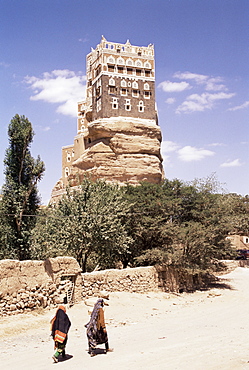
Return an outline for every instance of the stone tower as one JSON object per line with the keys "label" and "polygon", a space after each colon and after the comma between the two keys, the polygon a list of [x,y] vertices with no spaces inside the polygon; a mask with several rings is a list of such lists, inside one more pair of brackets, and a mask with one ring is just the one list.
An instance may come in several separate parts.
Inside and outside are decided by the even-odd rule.
{"label": "stone tower", "polygon": [[78,103],[77,134],[74,139],[74,144],[62,148],[62,176],[55,186],[52,192],[52,200],[63,194],[67,185],[78,186],[86,174],[94,180],[101,178],[112,182],[138,184],[142,181],[158,183],[163,179],[162,158],[160,153],[161,133],[158,123],[155,99],[155,72],[154,47],[151,43],[146,47],[134,46],[128,41],[124,44],[109,42],[102,36],[101,43],[86,56],[86,69],[87,80],[85,101]]}

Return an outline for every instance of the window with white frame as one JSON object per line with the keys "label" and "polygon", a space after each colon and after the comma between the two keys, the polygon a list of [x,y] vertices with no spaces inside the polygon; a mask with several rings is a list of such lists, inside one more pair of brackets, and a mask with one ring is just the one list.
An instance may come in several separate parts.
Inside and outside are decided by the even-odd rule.
{"label": "window with white frame", "polygon": [[135,80],[132,84],[132,88],[134,89],[138,89],[138,84]]}
{"label": "window with white frame", "polygon": [[68,150],[67,155],[67,162],[70,162],[71,160],[71,154]]}
{"label": "window with white frame", "polygon": [[145,109],[144,105],[144,102],[143,101],[139,101],[138,107],[138,111],[140,112],[144,112],[144,107]]}
{"label": "window with white frame", "polygon": [[118,98],[113,97],[112,100],[111,105],[112,103],[112,109],[118,109]]}
{"label": "window with white frame", "polygon": [[127,82],[125,80],[121,80],[121,87],[127,87]]}
{"label": "window with white frame", "polygon": [[70,171],[68,167],[65,167],[65,177],[68,177],[70,173]]}
{"label": "window with white frame", "polygon": [[151,95],[150,91],[144,91],[144,98],[146,99],[150,99],[150,95]]}
{"label": "window with white frame", "polygon": [[116,87],[114,86],[109,86],[109,94],[115,94],[116,92]]}
{"label": "window with white frame", "polygon": [[135,66],[138,67],[142,67],[142,62],[139,60],[138,59],[135,63]]}
{"label": "window with white frame", "polygon": [[131,104],[130,99],[125,99],[125,110],[130,111],[131,109]]}
{"label": "window with white frame", "polygon": [[139,95],[139,90],[137,89],[133,89],[132,92],[132,96],[134,97],[138,97]]}
{"label": "window with white frame", "polygon": [[110,78],[109,81],[109,86],[115,86],[115,80],[112,78]]}
{"label": "window with white frame", "polygon": [[144,67],[148,69],[151,69],[151,64],[147,61],[146,63],[145,61]]}
{"label": "window with white frame", "polygon": [[144,86],[144,90],[150,90],[150,85],[147,83],[145,83]]}
{"label": "window with white frame", "polygon": [[101,109],[101,99],[99,99],[97,101],[96,110],[98,113]]}
{"label": "window with white frame", "polygon": [[129,89],[123,88],[120,89],[120,94],[123,96],[127,96],[128,90]]}
{"label": "window with white frame", "polygon": [[119,59],[118,57],[117,64],[122,65],[126,64],[124,63],[124,59],[120,57]]}
{"label": "window with white frame", "polygon": [[113,64],[115,64],[115,60],[111,55],[108,59],[108,63]]}
{"label": "window with white frame", "polygon": [[133,66],[133,62],[132,59],[128,59],[126,63],[127,66]]}
{"label": "window with white frame", "polygon": [[113,65],[108,64],[108,72],[113,72],[113,74],[115,70],[115,66]]}

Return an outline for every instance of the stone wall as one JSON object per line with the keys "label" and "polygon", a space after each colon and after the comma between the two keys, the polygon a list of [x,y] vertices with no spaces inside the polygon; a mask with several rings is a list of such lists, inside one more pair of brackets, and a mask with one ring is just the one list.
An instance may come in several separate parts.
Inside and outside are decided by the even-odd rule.
{"label": "stone wall", "polygon": [[[114,269],[99,271],[88,273],[82,273],[77,261],[71,257],[59,257],[48,259],[44,261],[27,261],[5,260],[0,261],[0,315],[5,315],[14,314],[40,308],[53,307],[63,302],[63,298],[67,296],[70,305],[87,298],[95,296],[100,296],[104,292],[124,291],[127,292],[145,293],[151,291],[178,292],[187,291],[193,291],[207,285],[212,277],[204,274],[191,274],[184,270],[178,270],[172,267],[162,266],[154,266],[122,269]],[[232,261],[227,267],[227,273],[238,266],[238,261]]]}
{"label": "stone wall", "polygon": [[79,300],[81,296],[81,275],[81,270],[76,260],[70,257],[59,257],[48,259],[44,261],[30,261],[0,260],[0,315],[15,314],[20,312],[29,311],[40,307],[44,308],[51,307],[63,302],[64,297],[67,296],[72,285],[74,282],[74,300]]}
{"label": "stone wall", "polygon": [[119,270],[113,269],[93,272],[91,273],[86,273],[82,274],[82,297],[89,297],[94,295],[98,295],[101,291],[105,291],[109,292],[118,291],[133,292],[142,293],[150,291],[156,291],[159,289],[158,284],[158,275],[154,267],[150,266],[151,267],[143,267],[123,269]]}

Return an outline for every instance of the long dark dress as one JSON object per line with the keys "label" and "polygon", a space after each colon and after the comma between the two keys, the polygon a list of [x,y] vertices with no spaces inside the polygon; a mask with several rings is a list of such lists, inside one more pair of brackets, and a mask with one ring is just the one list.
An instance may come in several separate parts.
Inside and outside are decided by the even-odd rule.
{"label": "long dark dress", "polygon": [[99,299],[96,303],[92,312],[90,320],[85,326],[87,329],[87,335],[89,346],[89,348],[93,349],[99,344],[101,344],[105,343],[108,347],[108,338],[107,333],[105,329],[104,319],[100,320],[101,315],[100,314],[101,312],[103,316],[103,306],[104,302],[103,299]]}

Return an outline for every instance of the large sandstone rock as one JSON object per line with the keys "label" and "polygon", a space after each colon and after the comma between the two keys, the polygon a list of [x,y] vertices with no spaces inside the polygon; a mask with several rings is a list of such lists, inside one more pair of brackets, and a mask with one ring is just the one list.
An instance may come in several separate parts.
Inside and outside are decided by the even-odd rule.
{"label": "large sandstone rock", "polygon": [[[154,120],[150,120],[120,117],[115,118],[101,119],[89,123],[88,127],[86,148],[82,153],[72,164],[71,173],[68,179],[72,187],[76,186],[80,184],[86,175],[90,176],[92,180],[103,179],[110,182],[116,182],[122,184],[129,183],[137,186],[141,181],[147,181],[151,183],[158,183],[164,178],[162,163],[162,157],[160,152],[161,140],[161,130]],[[66,184],[60,179],[57,183],[52,192],[52,199],[63,194]]]}

